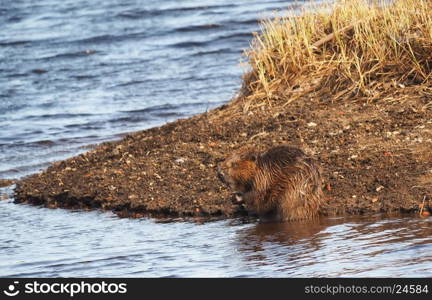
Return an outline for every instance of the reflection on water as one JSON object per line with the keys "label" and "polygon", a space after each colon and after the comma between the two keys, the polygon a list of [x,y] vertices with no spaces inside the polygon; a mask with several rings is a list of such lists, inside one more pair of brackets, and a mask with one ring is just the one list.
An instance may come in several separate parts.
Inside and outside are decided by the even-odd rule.
{"label": "reflection on water", "polygon": [[263,269],[270,268],[275,276],[384,276],[432,276],[432,220],[419,218],[412,216],[386,218],[381,215],[364,217],[326,218],[309,222],[299,222],[275,224],[258,224],[241,232],[239,236],[239,251],[245,255],[245,263],[251,266],[258,266]]}
{"label": "reflection on water", "polygon": [[0,220],[8,220],[7,233],[0,235],[0,276],[35,277],[61,276],[66,277],[165,277],[317,277],[326,276],[333,277],[346,276],[365,277],[376,276],[427,277],[432,276],[432,218],[423,219],[412,216],[387,218],[380,216],[333,218],[323,218],[315,221],[272,224],[260,224],[254,221],[245,222],[241,219],[216,221],[207,223],[182,222],[160,223],[150,219],[121,219],[110,213],[73,211],[41,208],[24,205],[14,205],[11,200],[0,201]]}

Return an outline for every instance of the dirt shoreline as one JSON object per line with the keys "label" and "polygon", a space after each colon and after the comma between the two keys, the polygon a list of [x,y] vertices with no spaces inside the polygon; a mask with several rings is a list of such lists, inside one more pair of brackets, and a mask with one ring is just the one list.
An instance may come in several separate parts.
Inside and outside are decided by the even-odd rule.
{"label": "dirt shoreline", "polygon": [[111,210],[121,216],[132,217],[183,217],[194,216],[223,218],[244,215],[244,211],[231,203],[231,192],[217,179],[216,164],[234,150],[245,145],[253,145],[259,149],[265,149],[274,145],[286,143],[300,147],[318,159],[324,170],[326,183],[324,187],[326,202],[320,211],[322,215],[404,212],[417,212],[424,202],[424,210],[428,210],[432,187],[432,112],[429,105],[430,96],[413,90],[396,88],[386,99],[372,103],[360,98],[348,103],[344,101],[332,102],[331,94],[314,91],[304,93],[292,102],[279,102],[253,107],[245,112],[242,97],[209,112],[154,128],[129,134],[120,141],[102,143],[93,150],[69,159],[55,163],[43,172],[23,178],[16,183],[15,203],[28,203],[50,207],[96,209]]}

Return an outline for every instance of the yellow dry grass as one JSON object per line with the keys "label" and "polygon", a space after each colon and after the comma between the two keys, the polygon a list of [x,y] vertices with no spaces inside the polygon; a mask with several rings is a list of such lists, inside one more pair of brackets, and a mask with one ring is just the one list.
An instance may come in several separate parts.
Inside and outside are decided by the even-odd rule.
{"label": "yellow dry grass", "polygon": [[268,103],[280,99],[289,102],[294,90],[306,90],[308,86],[328,91],[334,100],[345,97],[361,96],[370,100],[383,98],[388,89],[411,87],[431,91],[432,67],[432,1],[424,0],[371,1],[359,0],[340,0],[332,3],[311,5],[299,12],[291,11],[284,17],[279,17],[267,20],[262,23],[261,33],[256,34],[246,55],[251,69],[244,77],[243,94],[247,106]]}

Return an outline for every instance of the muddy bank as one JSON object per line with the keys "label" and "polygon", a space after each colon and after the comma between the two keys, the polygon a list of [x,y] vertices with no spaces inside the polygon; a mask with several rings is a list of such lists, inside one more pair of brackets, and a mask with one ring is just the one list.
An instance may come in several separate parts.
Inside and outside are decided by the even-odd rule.
{"label": "muddy bank", "polygon": [[0,188],[3,187],[5,187],[15,184],[15,180],[5,179],[0,179]]}
{"label": "muddy bank", "polygon": [[282,101],[253,107],[246,111],[241,97],[215,110],[188,119],[180,120],[155,128],[130,134],[120,141],[103,143],[91,151],[64,161],[57,162],[41,173],[32,175],[17,182],[15,197],[17,203],[31,203],[49,207],[82,208],[112,210],[123,216],[210,216],[229,217],[245,213],[240,208],[231,204],[231,193],[216,177],[216,164],[235,149],[247,144],[262,149],[282,143],[287,143],[298,146],[317,158],[325,171],[326,183],[324,187],[326,203],[321,210],[322,215],[353,214],[400,211],[405,212],[416,212],[424,201],[427,210],[432,189],[432,116],[430,91],[421,92],[407,88],[396,89],[384,99],[371,103],[362,98],[346,103],[342,101],[332,102],[332,96],[312,89],[307,93],[289,96],[298,100],[290,102]]}

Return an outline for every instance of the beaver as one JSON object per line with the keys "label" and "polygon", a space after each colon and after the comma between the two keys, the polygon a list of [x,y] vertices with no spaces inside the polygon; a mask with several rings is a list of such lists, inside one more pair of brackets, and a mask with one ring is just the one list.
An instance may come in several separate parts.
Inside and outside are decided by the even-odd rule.
{"label": "beaver", "polygon": [[269,149],[265,152],[261,153],[249,147],[244,148],[234,153],[224,161],[218,165],[218,177],[233,190],[237,203],[244,205],[247,211],[257,214],[262,221],[288,221],[313,218],[317,215],[323,198],[322,183],[322,172],[317,162],[308,156],[300,149],[287,145],[280,145]]}

